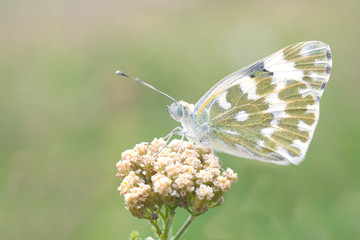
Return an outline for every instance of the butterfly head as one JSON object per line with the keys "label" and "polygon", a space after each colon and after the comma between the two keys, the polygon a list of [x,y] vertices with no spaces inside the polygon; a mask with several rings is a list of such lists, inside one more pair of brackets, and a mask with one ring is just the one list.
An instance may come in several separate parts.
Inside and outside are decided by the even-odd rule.
{"label": "butterfly head", "polygon": [[180,102],[173,102],[169,107],[168,105],[168,110],[171,117],[175,120],[180,122],[182,118],[183,114],[183,107]]}
{"label": "butterfly head", "polygon": [[168,105],[168,110],[171,117],[180,123],[184,116],[188,116],[193,110],[194,106],[195,105],[187,103],[183,101],[175,101],[177,102],[173,102],[169,107]]}

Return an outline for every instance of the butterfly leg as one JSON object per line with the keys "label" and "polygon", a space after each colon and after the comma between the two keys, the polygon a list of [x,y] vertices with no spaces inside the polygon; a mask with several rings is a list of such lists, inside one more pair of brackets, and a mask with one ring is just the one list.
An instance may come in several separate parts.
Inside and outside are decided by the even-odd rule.
{"label": "butterfly leg", "polygon": [[[171,136],[175,134],[180,134],[182,132],[183,128],[178,126],[179,127],[174,128],[169,134],[162,138],[165,139],[173,137]],[[181,130],[179,132],[175,132],[178,130]]]}
{"label": "butterfly leg", "polygon": [[215,152],[211,143],[209,141],[209,143],[213,156],[214,159],[219,168],[223,170],[224,171],[225,171],[223,167],[222,168],[223,163],[221,162],[220,158],[217,158],[215,154]]}
{"label": "butterfly leg", "polygon": [[174,162],[179,155],[182,148],[182,145],[184,140],[185,134],[182,134],[180,145],[177,153],[174,158]]}
{"label": "butterfly leg", "polygon": [[[160,153],[161,153],[163,149],[167,146],[171,139],[171,137],[175,134],[177,134],[181,133],[182,128],[181,127],[177,127],[173,129],[169,134],[164,137],[163,138],[163,139],[167,139],[166,143],[165,143],[157,153],[152,156],[155,157]],[[178,130],[180,130],[180,132],[175,132]]]}

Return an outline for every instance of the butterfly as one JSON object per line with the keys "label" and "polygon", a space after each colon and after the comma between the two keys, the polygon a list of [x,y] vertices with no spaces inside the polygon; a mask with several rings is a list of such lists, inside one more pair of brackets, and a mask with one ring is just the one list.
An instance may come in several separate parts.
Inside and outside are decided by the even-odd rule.
{"label": "butterfly", "polygon": [[[283,165],[293,164],[298,165],[304,159],[319,119],[319,102],[329,79],[332,65],[332,59],[329,45],[319,41],[307,41],[293,44],[282,49],[269,56],[231,74],[224,78],[211,88],[195,105],[182,101],[178,101],[137,78],[132,78],[138,82],[151,88],[170,98],[174,102],[167,108],[173,119],[181,123],[182,127],[175,128],[172,133],[180,134],[196,144],[203,146],[211,146],[213,150],[223,152],[240,157]],[[117,74],[131,78],[118,70]]]}

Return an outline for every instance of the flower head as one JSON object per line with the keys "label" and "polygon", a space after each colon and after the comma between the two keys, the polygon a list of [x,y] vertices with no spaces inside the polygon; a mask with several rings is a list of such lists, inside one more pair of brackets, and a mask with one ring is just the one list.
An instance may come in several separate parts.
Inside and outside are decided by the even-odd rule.
{"label": "flower head", "polygon": [[186,141],[183,142],[180,150],[181,140],[174,140],[164,147],[165,143],[164,139],[154,139],[150,144],[146,143],[137,144],[134,149],[123,151],[121,160],[116,165],[118,171],[117,175],[122,181],[118,189],[125,198],[125,203],[127,208],[133,216],[140,218],[151,218],[153,213],[160,207],[164,205],[173,209],[177,207],[181,207],[186,209],[194,215],[198,215],[205,212],[210,208],[220,205],[223,200],[222,195],[229,190],[232,183],[236,182],[237,178],[237,174],[230,169],[221,172],[212,153],[210,148],[203,148]]}

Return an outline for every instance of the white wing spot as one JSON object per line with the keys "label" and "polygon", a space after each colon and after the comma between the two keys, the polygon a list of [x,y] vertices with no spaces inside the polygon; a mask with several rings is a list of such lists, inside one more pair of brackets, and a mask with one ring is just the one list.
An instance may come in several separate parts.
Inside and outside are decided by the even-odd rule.
{"label": "white wing spot", "polygon": [[219,104],[220,107],[226,110],[227,110],[231,107],[231,103],[228,102],[226,98],[228,92],[227,91],[223,93],[222,93],[219,98],[218,100]]}
{"label": "white wing spot", "polygon": [[314,62],[314,66],[318,66],[323,67],[325,64],[325,68],[329,63],[327,60],[323,59],[316,59]]}
{"label": "white wing spot", "polygon": [[249,116],[249,114],[247,114],[244,110],[239,112],[238,112],[236,116],[235,117],[236,120],[240,122],[243,122],[247,120]]}
{"label": "white wing spot", "polygon": [[321,75],[315,72],[310,72],[308,76],[314,80],[315,81],[323,81],[323,79],[326,79],[329,78],[324,75]]}
{"label": "white wing spot", "polygon": [[270,125],[275,128],[278,128],[278,126],[279,128],[278,123],[280,119],[276,118],[272,120],[271,119]]}
{"label": "white wing spot", "polygon": [[239,84],[240,87],[242,92],[248,94],[248,99],[251,100],[255,100],[259,98],[260,98],[260,96],[256,94],[256,89],[257,89],[255,80],[250,78],[251,77],[244,77]]}
{"label": "white wing spot", "polygon": [[[281,100],[278,96],[278,91],[267,96],[265,99],[266,102],[269,103],[269,108],[264,112],[268,113],[272,113],[274,116],[274,118],[281,118],[290,116],[285,112],[285,111],[287,104],[286,102]],[[286,87],[286,82],[284,81],[280,81],[278,82],[273,84],[276,84],[276,90],[280,90]]]}
{"label": "white wing spot", "polygon": [[286,80],[277,78],[273,78],[272,80],[272,84],[275,84],[276,85],[276,89],[274,90],[280,90],[284,89],[287,85],[287,84]]}
{"label": "white wing spot", "polygon": [[239,133],[234,131],[228,130],[224,129],[226,130],[223,130],[223,132],[233,135],[239,135]]}
{"label": "white wing spot", "polygon": [[299,139],[295,139],[292,145],[293,147],[297,148],[302,151],[305,150],[306,150],[306,143],[304,143],[300,140]]}
{"label": "white wing spot", "polygon": [[273,104],[269,104],[269,108],[264,112],[268,113],[272,113],[274,116],[274,118],[282,118],[289,117],[289,116],[285,111],[287,104],[286,102],[281,102],[280,100],[280,102]]}
{"label": "white wing spot", "polygon": [[312,127],[304,122],[305,121],[300,120],[298,125],[297,125],[300,131],[303,131],[308,132],[312,131]]}
{"label": "white wing spot", "polygon": [[313,90],[308,88],[302,89],[303,88],[299,88],[298,92],[302,95],[303,98],[307,96],[307,95],[311,95],[313,94]]}
{"label": "white wing spot", "polygon": [[270,139],[271,135],[277,130],[275,128],[265,128],[261,130],[261,133],[267,137],[269,137]]}
{"label": "white wing spot", "polygon": [[305,113],[306,114],[312,113],[316,113],[317,109],[318,109],[318,105],[309,105],[308,104],[307,109]]}
{"label": "white wing spot", "polygon": [[264,66],[268,71],[273,72],[273,75],[276,79],[277,77],[285,79],[302,80],[303,76],[303,71],[296,68],[295,69],[294,62],[292,62],[286,61],[284,58],[284,54],[283,53],[279,53],[278,55],[271,59],[265,62]]}
{"label": "white wing spot", "polygon": [[263,146],[264,148],[264,141],[262,140],[257,140],[257,143],[254,145],[257,150],[261,150],[262,148]]}

